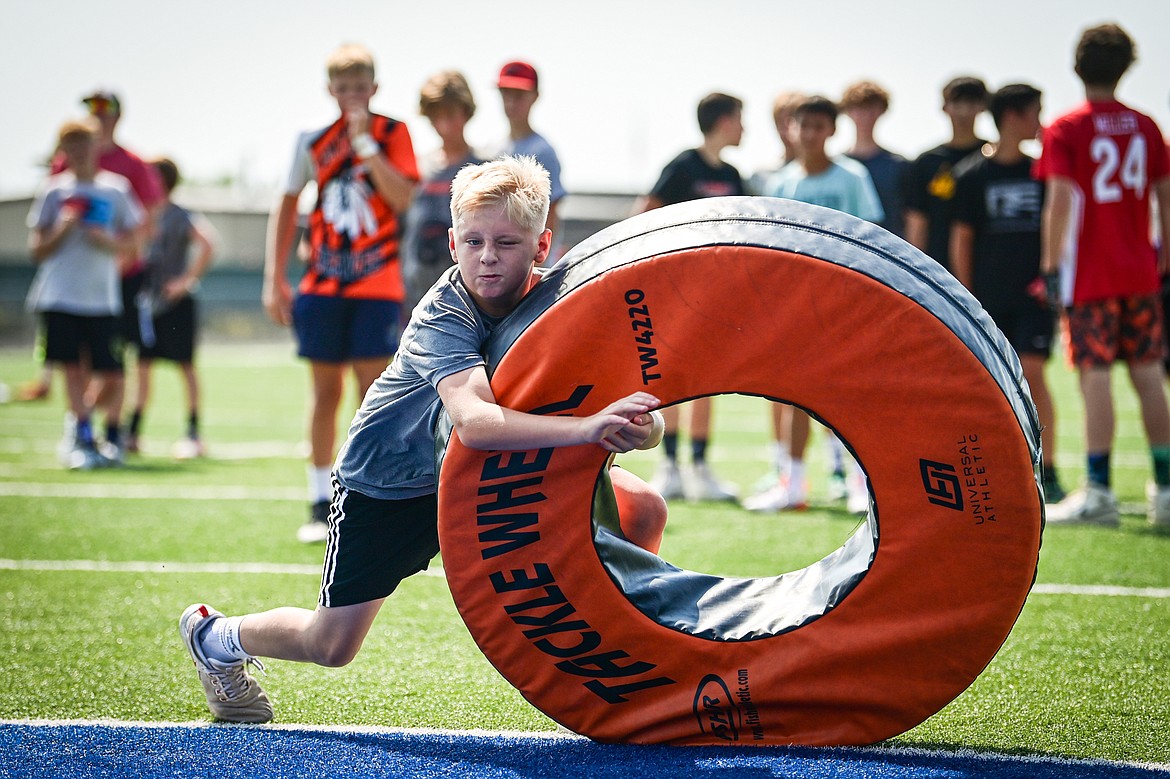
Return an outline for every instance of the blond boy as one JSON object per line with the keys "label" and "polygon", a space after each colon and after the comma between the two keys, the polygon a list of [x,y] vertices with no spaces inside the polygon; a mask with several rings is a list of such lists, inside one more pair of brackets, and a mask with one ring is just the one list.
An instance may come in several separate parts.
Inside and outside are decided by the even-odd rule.
{"label": "blond boy", "polygon": [[[495,324],[508,315],[540,279],[535,268],[548,254],[552,233],[544,228],[549,200],[548,173],[531,158],[506,158],[461,170],[454,182],[449,250],[456,265],[432,288],[411,315],[397,360],[376,380],[355,417],[334,469],[336,492],[331,506],[325,571],[316,610],[286,608],[230,619],[200,603],[187,608],[180,620],[181,632],[202,681],[212,713],[221,720],[262,723],[272,717],[272,705],[245,667],[256,655],[335,666],[347,664],[356,655],[382,604],[403,578],[424,569],[439,549],[433,430],[445,407],[463,444],[476,449],[523,450],[555,446],[598,445],[613,453],[651,445],[662,432],[656,397],[636,392],[587,417],[535,416],[496,405],[481,350]],[[656,551],[666,518],[664,501],[630,473],[613,468],[613,484],[625,505],[634,507],[620,521],[627,539]]]}
{"label": "blond boy", "polygon": [[[310,462],[308,468],[310,521],[299,530],[298,538],[307,543],[324,541],[331,490],[329,470],[335,451],[336,423],[346,369],[353,370],[359,400],[393,355],[397,346],[399,314],[404,292],[398,257],[399,218],[409,204],[418,173],[410,136],[404,123],[369,111],[369,102],[378,89],[372,56],[361,46],[345,45],[336,50],[327,61],[328,93],[336,100],[340,114],[328,127],[300,135],[284,193],[270,216],[262,304],[276,323],[295,326],[299,355],[309,361],[312,385],[309,419]],[[307,265],[294,298],[286,270],[296,237],[298,196],[311,181],[317,185],[317,199],[309,217],[306,247]]]}

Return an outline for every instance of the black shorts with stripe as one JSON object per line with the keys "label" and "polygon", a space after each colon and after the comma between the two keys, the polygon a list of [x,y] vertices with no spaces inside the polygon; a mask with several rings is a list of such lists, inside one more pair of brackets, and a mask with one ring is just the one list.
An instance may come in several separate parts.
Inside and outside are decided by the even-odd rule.
{"label": "black shorts with stripe", "polygon": [[171,361],[181,364],[193,362],[195,349],[197,320],[197,305],[195,300],[188,295],[179,300],[168,310],[151,318],[154,337],[154,343],[149,346],[142,344],[141,330],[138,334],[139,357],[145,359],[158,359]]}
{"label": "black shorts with stripe", "polygon": [[429,562],[439,551],[437,527],[437,495],[433,493],[415,498],[402,500],[387,500],[370,497],[347,489],[334,479],[334,496],[329,515],[329,528],[319,601],[323,607],[337,607],[367,602],[389,596],[403,579],[428,567]]}

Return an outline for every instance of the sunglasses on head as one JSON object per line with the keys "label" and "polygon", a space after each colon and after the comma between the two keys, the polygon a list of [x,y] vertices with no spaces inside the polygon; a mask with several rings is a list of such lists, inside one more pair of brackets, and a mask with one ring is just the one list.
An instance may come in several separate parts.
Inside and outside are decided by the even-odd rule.
{"label": "sunglasses on head", "polygon": [[106,98],[92,98],[85,101],[89,109],[90,114],[96,116],[119,114],[119,107],[116,102]]}

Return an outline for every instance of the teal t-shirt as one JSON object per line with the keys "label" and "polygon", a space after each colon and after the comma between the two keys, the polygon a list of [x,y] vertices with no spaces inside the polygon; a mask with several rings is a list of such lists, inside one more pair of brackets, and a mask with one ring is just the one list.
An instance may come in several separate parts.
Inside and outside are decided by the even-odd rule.
{"label": "teal t-shirt", "polygon": [[799,162],[790,162],[770,177],[765,186],[764,195],[785,198],[830,208],[876,223],[881,221],[885,216],[877,193],[869,174],[861,164],[851,160],[846,163],[834,161],[826,171],[810,176]]}

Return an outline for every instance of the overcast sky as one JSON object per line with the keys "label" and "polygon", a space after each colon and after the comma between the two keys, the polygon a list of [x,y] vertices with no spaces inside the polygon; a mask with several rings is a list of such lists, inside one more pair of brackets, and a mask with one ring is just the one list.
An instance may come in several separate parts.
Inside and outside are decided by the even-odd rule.
{"label": "overcast sky", "polygon": [[[693,109],[702,94],[718,89],[745,99],[745,142],[726,156],[746,174],[773,164],[779,149],[770,115],[771,100],[778,91],[795,89],[838,97],[847,83],[863,77],[879,81],[893,94],[893,105],[877,133],[886,146],[911,157],[944,139],[949,128],[939,110],[941,85],[954,75],[975,73],[994,87],[1023,80],[1043,89],[1047,119],[1082,99],[1071,68],[1072,48],[1083,27],[1108,20],[1122,23],[1139,42],[1139,62],[1122,83],[1121,96],[1170,129],[1170,3],[1165,0],[1097,0],[948,2],[944,0],[833,0],[797,3],[774,0],[593,0],[585,3],[356,0],[331,3],[209,0],[191,5],[127,0],[9,3],[0,32],[0,127],[0,197],[28,194],[43,174],[37,163],[49,153],[57,124],[82,110],[78,98],[99,85],[112,88],[124,97],[121,142],[145,156],[172,155],[191,179],[237,178],[272,192],[284,176],[297,131],[330,123],[337,109],[325,92],[324,59],[341,41],[363,42],[376,56],[380,86],[373,109],[409,122],[418,152],[436,147],[438,139],[417,113],[417,89],[433,71],[456,67],[468,76],[480,107],[467,132],[473,143],[491,145],[506,133],[494,79],[502,62],[527,58],[540,70],[541,93],[532,122],[558,149],[569,191],[644,192],[675,153],[700,142]],[[853,134],[844,118],[831,148],[843,151]],[[989,118],[979,128],[992,134]]]}

